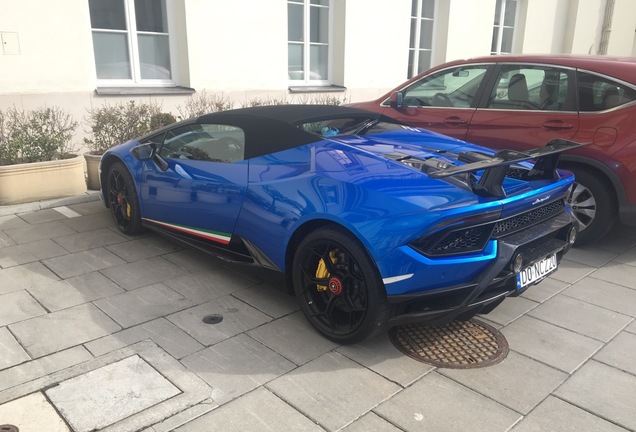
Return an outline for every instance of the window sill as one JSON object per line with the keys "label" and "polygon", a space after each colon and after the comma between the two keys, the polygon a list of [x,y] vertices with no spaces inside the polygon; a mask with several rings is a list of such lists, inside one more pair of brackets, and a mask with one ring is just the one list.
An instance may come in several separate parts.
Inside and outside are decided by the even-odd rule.
{"label": "window sill", "polygon": [[97,95],[104,96],[137,95],[188,95],[196,92],[193,88],[177,86],[175,87],[98,87],[95,91]]}
{"label": "window sill", "polygon": [[340,92],[345,92],[347,87],[335,85],[330,85],[328,86],[289,86],[290,93],[319,93]]}

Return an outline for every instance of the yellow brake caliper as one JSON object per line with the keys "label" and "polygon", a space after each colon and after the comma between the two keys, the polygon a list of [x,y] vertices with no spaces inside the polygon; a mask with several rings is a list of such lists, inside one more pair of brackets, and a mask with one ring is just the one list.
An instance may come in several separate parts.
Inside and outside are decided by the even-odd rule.
{"label": "yellow brake caliper", "polygon": [[[327,268],[326,264],[322,258],[321,258],[318,264],[316,271],[315,277],[318,279],[322,279],[329,278],[330,274]],[[336,250],[329,251],[329,258],[334,265],[336,262]],[[328,286],[324,285],[317,285],[316,287],[318,291],[326,291]]]}

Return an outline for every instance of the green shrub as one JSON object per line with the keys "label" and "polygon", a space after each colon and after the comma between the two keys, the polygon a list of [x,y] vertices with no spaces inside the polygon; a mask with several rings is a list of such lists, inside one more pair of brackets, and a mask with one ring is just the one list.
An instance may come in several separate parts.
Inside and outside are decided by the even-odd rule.
{"label": "green shrub", "polygon": [[27,111],[13,107],[4,112],[0,111],[0,165],[7,165],[47,161],[67,158],[75,150],[70,143],[78,124],[69,114],[58,107],[45,107],[30,111]]}
{"label": "green shrub", "polygon": [[221,95],[220,96],[207,93],[205,89],[200,92],[193,94],[185,101],[183,105],[179,105],[177,109],[181,118],[186,119],[203,115],[209,113],[228,110],[233,108],[233,102],[228,98]]}
{"label": "green shrub", "polygon": [[102,154],[111,147],[143,135],[153,130],[152,118],[162,113],[158,104],[150,103],[144,103],[138,104],[132,101],[118,103],[114,105],[105,105],[89,110],[87,116],[84,121],[90,137],[83,140],[93,154]]}
{"label": "green shrub", "polygon": [[170,113],[161,112],[151,116],[150,123],[150,129],[155,130],[173,123],[176,122],[176,118]]}

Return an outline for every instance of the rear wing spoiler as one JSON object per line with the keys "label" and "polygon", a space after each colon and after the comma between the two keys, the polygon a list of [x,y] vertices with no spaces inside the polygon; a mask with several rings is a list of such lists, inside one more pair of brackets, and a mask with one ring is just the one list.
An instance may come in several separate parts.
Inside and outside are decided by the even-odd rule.
{"label": "rear wing spoiler", "polygon": [[511,150],[501,150],[491,156],[480,152],[464,152],[459,154],[458,159],[466,164],[462,165],[451,165],[437,159],[429,159],[425,163],[429,177],[434,178],[441,178],[485,170],[479,180],[470,184],[474,193],[481,196],[504,197],[505,193],[502,184],[511,165],[530,160],[536,160],[533,166],[524,178],[530,180],[554,179],[558,178],[557,165],[561,152],[579,147],[585,144],[562,139],[555,139],[550,141],[543,147],[522,152]]}

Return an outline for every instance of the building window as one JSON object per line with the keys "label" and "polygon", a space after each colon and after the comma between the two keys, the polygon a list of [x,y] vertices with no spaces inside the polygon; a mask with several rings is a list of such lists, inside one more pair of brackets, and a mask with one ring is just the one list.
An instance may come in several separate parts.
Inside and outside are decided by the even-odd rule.
{"label": "building window", "polygon": [[410,39],[408,70],[407,77],[410,78],[426,70],[431,67],[431,62],[433,42],[435,5],[435,0],[412,0]]}
{"label": "building window", "polygon": [[329,84],[330,38],[330,10],[329,6],[330,0],[288,0],[288,75],[293,84]]}
{"label": "building window", "polygon": [[491,49],[491,54],[497,54],[512,53],[514,33],[517,19],[517,11],[518,7],[517,0],[497,0],[494,21],[494,26]]}
{"label": "building window", "polygon": [[167,0],[89,0],[89,4],[95,61],[98,80],[103,84],[126,85],[150,84],[155,85],[174,85],[174,80],[171,63],[170,36],[168,25]]}

